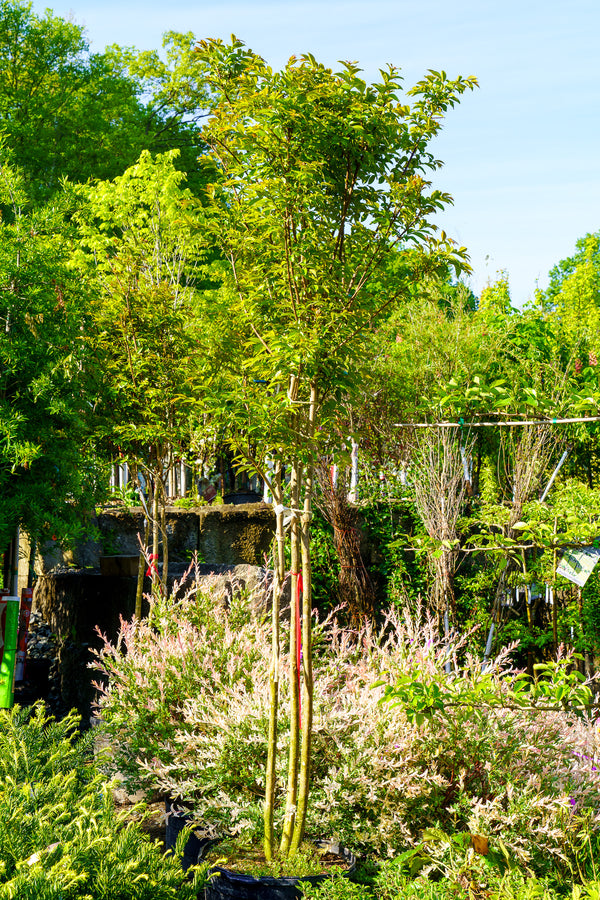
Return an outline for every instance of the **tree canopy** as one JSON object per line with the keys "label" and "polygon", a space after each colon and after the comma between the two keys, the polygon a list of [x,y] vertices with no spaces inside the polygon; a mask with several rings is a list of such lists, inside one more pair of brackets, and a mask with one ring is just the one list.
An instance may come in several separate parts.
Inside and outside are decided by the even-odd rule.
{"label": "tree canopy", "polygon": [[42,201],[52,196],[64,178],[83,183],[90,178],[111,179],[135,163],[143,149],[162,151],[178,148],[184,153],[184,165],[192,172],[199,152],[197,110],[203,105],[204,91],[194,73],[193,36],[172,33],[166,37],[167,62],[163,62],[156,52],[136,52],[113,47],[102,53],[90,53],[84,28],[49,11],[38,17],[26,0],[0,0],[0,133],[4,133],[13,157],[23,172],[31,197]]}
{"label": "tree canopy", "polygon": [[[245,334],[239,370],[244,376],[230,400],[239,405],[248,435],[244,390],[255,395],[257,383],[269,385],[260,404],[265,414],[250,427],[255,432],[274,432],[278,424],[288,427],[287,415],[295,402],[307,402],[311,384],[318,385],[320,401],[337,401],[353,380],[349,370],[361,354],[368,329],[403,296],[409,295],[416,271],[465,265],[467,255],[444,236],[436,237],[432,216],[452,198],[431,186],[425,175],[441,166],[426,145],[440,130],[444,114],[475,81],[468,79],[449,80],[444,73],[431,73],[408,93],[415,98],[412,107],[400,102],[400,75],[392,68],[381,72],[381,81],[370,86],[360,77],[358,67],[348,64],[334,73],[309,55],[292,60],[278,73],[237,40],[229,47],[216,41],[202,44],[200,55],[208,63],[206,77],[214,102],[203,135],[220,174],[213,188],[213,234],[229,267],[232,288],[231,302],[239,332]],[[387,280],[385,294],[373,290],[391,253],[398,247],[412,248],[396,278]],[[281,432],[270,443],[282,442]],[[296,384],[290,395],[290,378]]]}
{"label": "tree canopy", "polygon": [[0,519],[0,547],[8,543],[18,523],[34,538],[44,534],[60,537],[80,530],[98,485],[96,466],[90,443],[90,397],[85,364],[85,332],[89,317],[89,296],[69,267],[64,222],[60,207],[39,210],[30,205],[22,176],[6,159],[0,160],[0,203],[12,213],[0,219],[0,492],[3,510]]}

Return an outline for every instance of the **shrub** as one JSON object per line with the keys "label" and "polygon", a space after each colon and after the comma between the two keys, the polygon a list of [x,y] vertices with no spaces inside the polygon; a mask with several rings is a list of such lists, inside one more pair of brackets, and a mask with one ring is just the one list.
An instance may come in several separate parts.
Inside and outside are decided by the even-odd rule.
{"label": "shrub", "polygon": [[[431,621],[415,622],[392,611],[381,631],[366,626],[359,634],[341,628],[331,619],[316,630],[313,784],[308,823],[311,835],[336,837],[352,849],[393,857],[408,847],[424,846],[430,872],[445,872],[447,852],[443,841],[424,841],[423,834],[437,826],[442,833],[486,836],[492,849],[540,877],[557,866],[569,874],[578,858],[583,869],[588,865],[600,823],[600,777],[598,771],[598,735],[593,722],[564,710],[496,708],[486,703],[431,715],[418,726],[407,719],[405,707],[380,703],[384,687],[372,687],[382,674],[392,683],[401,678],[418,687],[441,681],[469,684],[482,670],[477,660],[466,655],[460,675],[445,673],[464,650],[459,642],[448,648]],[[227,608],[208,586],[192,586],[182,598],[156,598],[147,621],[123,622],[117,645],[104,644],[96,664],[109,680],[98,699],[104,728],[115,742],[115,763],[139,786],[160,791],[191,805],[198,822],[210,833],[259,835],[262,813],[263,771],[266,748],[270,638],[264,623],[252,619],[248,599],[235,594]],[[487,670],[497,697],[515,677],[506,651]],[[283,746],[288,740],[285,720],[279,738]],[[285,772],[279,771],[279,790],[283,790]],[[288,702],[283,690],[281,700],[284,713]]]}
{"label": "shrub", "polygon": [[113,766],[122,772],[130,789],[145,789],[149,795],[158,790],[170,799],[191,804],[209,834],[238,831],[249,824],[263,821],[259,801],[263,784],[264,755],[266,751],[267,691],[270,645],[266,627],[251,618],[246,598],[236,591],[227,607],[215,581],[206,579],[200,587],[194,584],[182,597],[153,597],[147,620],[122,621],[118,639],[113,647],[107,641],[98,656],[97,666],[108,682],[100,688],[99,707],[103,727],[113,741]]}
{"label": "shrub", "polygon": [[1,900],[144,900],[195,900],[202,878],[201,871],[196,874],[196,884],[186,882],[178,861],[174,856],[163,856],[159,847],[134,823],[115,812],[110,788],[96,768],[89,750],[89,738],[78,738],[78,719],[73,713],[59,723],[46,716],[42,705],[34,708],[0,712],[0,896]]}

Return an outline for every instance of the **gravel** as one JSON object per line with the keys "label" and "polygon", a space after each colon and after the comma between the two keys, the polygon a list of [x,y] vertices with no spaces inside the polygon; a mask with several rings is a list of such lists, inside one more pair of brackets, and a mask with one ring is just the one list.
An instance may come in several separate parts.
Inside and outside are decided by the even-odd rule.
{"label": "gravel", "polygon": [[32,612],[30,618],[25,671],[25,680],[15,685],[15,704],[28,705],[38,700],[44,700],[50,713],[61,719],[67,712],[61,697],[61,685],[58,656],[58,642],[50,627],[37,612]]}

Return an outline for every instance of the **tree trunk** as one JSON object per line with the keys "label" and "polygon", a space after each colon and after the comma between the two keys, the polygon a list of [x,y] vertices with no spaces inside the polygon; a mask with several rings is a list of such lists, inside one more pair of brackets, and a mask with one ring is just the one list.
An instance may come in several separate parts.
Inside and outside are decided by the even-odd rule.
{"label": "tree trunk", "polygon": [[[305,479],[303,512],[301,522],[301,538],[303,593],[302,616],[302,710],[300,767],[296,818],[290,853],[293,856],[301,845],[304,835],[310,783],[311,742],[312,732],[313,704],[312,633],[312,577],[310,551],[310,534],[314,481],[314,458],[307,468]],[[317,391],[314,382],[311,386],[308,428],[308,438],[312,442],[314,434],[317,404]]]}
{"label": "tree trunk", "polygon": [[162,574],[161,583],[163,588],[166,589],[168,574],[169,555],[168,538],[168,534],[166,524],[166,504],[167,500],[165,490],[164,482],[161,481],[160,486],[161,493],[160,514],[160,530],[162,542]]}
{"label": "tree trunk", "polygon": [[273,826],[275,797],[277,746],[277,733],[279,693],[280,659],[280,600],[285,577],[285,536],[283,520],[284,515],[283,506],[281,463],[278,463],[272,482],[272,491],[276,513],[276,534],[274,548],[274,574],[272,598],[272,656],[269,677],[270,700],[264,814],[264,850],[266,861],[272,861],[274,852],[274,831]]}
{"label": "tree trunk", "polygon": [[310,554],[310,526],[312,514],[313,466],[311,465],[307,480],[303,514],[301,524],[303,597],[302,606],[302,709],[300,765],[296,819],[290,853],[294,855],[303,841],[305,827],[310,780],[310,765],[313,705],[312,633],[312,574]]}
{"label": "tree trunk", "polygon": [[135,615],[137,619],[141,619],[142,613],[143,590],[146,565],[146,555],[148,551],[148,544],[150,532],[150,521],[146,515],[145,519],[143,545],[140,549],[137,580],[136,592]]}
{"label": "tree trunk", "polygon": [[289,749],[286,804],[280,851],[283,856],[289,854],[295,821],[298,784],[298,766],[300,746],[300,702],[298,653],[299,649],[297,627],[300,616],[299,595],[301,564],[301,530],[298,516],[299,498],[302,476],[302,466],[298,458],[292,462],[290,489],[291,493],[291,517],[290,530],[291,552],[291,587],[289,653],[290,727],[290,744]]}
{"label": "tree trunk", "polygon": [[151,508],[152,510],[152,552],[150,558],[150,570],[152,589],[153,594],[157,590],[159,581],[158,572],[159,536],[159,502],[158,498],[159,490],[159,475],[155,471],[152,488]]}
{"label": "tree trunk", "polygon": [[323,460],[317,470],[318,492],[314,497],[314,501],[333,528],[334,545],[340,568],[338,582],[339,602],[345,607],[351,627],[361,628],[367,619],[375,619],[376,597],[374,587],[361,555],[360,548],[360,532],[358,526],[358,510],[348,502],[345,477],[333,478],[329,464]]}

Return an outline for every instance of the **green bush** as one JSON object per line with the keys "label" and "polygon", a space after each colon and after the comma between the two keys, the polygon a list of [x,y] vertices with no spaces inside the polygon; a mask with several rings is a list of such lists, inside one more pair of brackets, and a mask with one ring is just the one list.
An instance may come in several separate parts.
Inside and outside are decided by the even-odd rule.
{"label": "green bush", "polygon": [[409,498],[403,496],[386,499],[374,498],[361,509],[361,523],[373,552],[369,572],[377,587],[384,610],[391,604],[402,608],[406,605],[413,609],[427,596],[429,575],[425,558],[406,549],[410,537],[423,532],[423,527],[418,518],[414,504]]}
{"label": "green bush", "polygon": [[160,846],[146,835],[137,823],[126,821],[124,814],[115,812],[111,789],[97,769],[90,751],[91,736],[78,736],[78,717],[72,713],[59,723],[46,716],[42,705],[31,709],[0,710],[0,900],[171,900],[195,900],[203,879],[201,870],[196,872],[194,884],[186,880],[176,855],[163,855]]}
{"label": "green bush", "polygon": [[335,876],[316,886],[308,885],[303,888],[303,900],[600,900],[600,881],[589,882],[582,886],[554,886],[546,880],[537,878],[526,872],[513,870],[502,875],[495,872],[469,871],[457,872],[441,881],[422,876],[412,877],[401,871],[392,860],[381,866],[378,873],[369,885],[356,884],[343,877]]}
{"label": "green bush", "polygon": [[340,566],[334,543],[333,528],[326,520],[321,512],[317,508],[313,514],[313,519],[311,525],[311,560],[313,568],[312,575],[312,585],[314,604],[322,613],[326,614],[339,603],[339,576]]}

